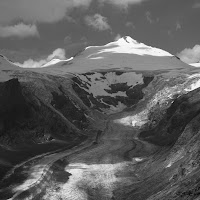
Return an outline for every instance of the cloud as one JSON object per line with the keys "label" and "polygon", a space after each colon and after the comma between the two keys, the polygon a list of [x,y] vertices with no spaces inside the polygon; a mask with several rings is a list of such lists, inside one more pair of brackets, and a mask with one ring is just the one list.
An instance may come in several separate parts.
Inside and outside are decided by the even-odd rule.
{"label": "cloud", "polygon": [[111,29],[111,28],[109,24],[108,23],[107,18],[99,14],[96,14],[92,16],[87,16],[85,17],[85,21],[86,25],[87,25],[98,31],[112,30]]}
{"label": "cloud", "polygon": [[191,7],[196,8],[200,8],[200,2],[198,2],[196,3]]}
{"label": "cloud", "polygon": [[36,25],[28,25],[21,23],[16,25],[10,26],[0,26],[0,37],[4,38],[13,37],[17,37],[23,39],[21,38],[34,37],[39,37],[39,33],[37,29]]}
{"label": "cloud", "polygon": [[125,26],[132,29],[135,29],[135,26],[132,22],[128,21],[130,22],[126,22]]}
{"label": "cloud", "polygon": [[80,38],[80,40],[83,44],[87,44],[88,42],[88,41],[87,37],[83,36]]}
{"label": "cloud", "polygon": [[82,9],[88,8],[92,0],[1,0],[0,3],[0,24],[4,24],[4,25],[16,20],[22,20],[29,23],[42,22],[47,23],[51,23],[59,21],[65,18],[66,14],[70,13],[71,10],[75,8],[84,8]]}
{"label": "cloud", "polygon": [[172,37],[173,36],[172,31],[173,30],[167,30],[167,34]]}
{"label": "cloud", "polygon": [[170,37],[174,37],[174,36],[178,31],[182,29],[182,24],[178,19],[175,23],[171,24],[170,30],[169,28],[166,32],[167,32],[167,33]]}
{"label": "cloud", "polygon": [[176,24],[176,31],[180,30],[181,28],[182,30],[182,27],[179,21],[177,21]]}
{"label": "cloud", "polygon": [[147,11],[145,14],[147,20],[150,24],[154,23],[154,19],[153,21],[151,13],[150,11]]}
{"label": "cloud", "polygon": [[154,19],[152,16],[151,12],[149,11],[148,10],[145,14],[147,21],[151,24],[159,22],[159,18]]}
{"label": "cloud", "polygon": [[123,37],[119,34],[117,34],[114,39],[114,41],[117,41],[121,38]]}
{"label": "cloud", "polygon": [[64,44],[67,45],[71,44],[72,43],[72,39],[71,36],[66,36],[64,39]]}
{"label": "cloud", "polygon": [[114,5],[120,8],[126,9],[129,7],[127,6],[139,4],[145,1],[148,1],[146,0],[99,0],[99,2],[104,4],[107,3]]}
{"label": "cloud", "polygon": [[25,63],[20,64],[22,63],[14,63],[17,65],[23,68],[38,68],[52,60],[53,58],[57,58],[62,60],[66,59],[65,52],[65,50],[60,48],[59,48],[55,50],[54,49],[53,53],[46,57],[48,58],[40,60],[36,61],[38,60],[29,59],[25,61],[23,62]]}
{"label": "cloud", "polygon": [[[90,46],[88,39],[84,36],[83,36],[79,39],[75,38],[77,39],[73,40],[74,39],[70,37],[66,40],[68,40],[65,44],[65,51],[68,58],[70,57],[74,57],[81,52],[88,46]],[[70,38],[71,38],[71,42],[70,43]]]}
{"label": "cloud", "polygon": [[187,48],[182,51],[176,55],[181,59],[181,60],[187,63],[195,63],[200,61],[200,45],[196,45],[192,48]]}
{"label": "cloud", "polygon": [[66,59],[65,54],[65,50],[60,48],[59,48],[55,50],[54,50],[52,54],[51,54],[47,57],[47,61],[49,61],[53,59],[53,58],[57,58],[62,60]]}
{"label": "cloud", "polygon": [[35,59],[39,57],[37,56],[42,54],[41,50],[39,53],[38,50],[38,49],[33,48],[29,49],[25,48],[19,48],[15,49],[1,48],[0,50],[0,54],[4,55],[12,61],[17,62],[22,62],[28,58],[30,58],[30,57]]}

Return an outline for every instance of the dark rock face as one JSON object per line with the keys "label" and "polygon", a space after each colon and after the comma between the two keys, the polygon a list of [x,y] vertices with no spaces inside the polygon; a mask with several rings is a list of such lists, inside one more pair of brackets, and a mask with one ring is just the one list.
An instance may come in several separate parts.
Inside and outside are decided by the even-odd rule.
{"label": "dark rock face", "polygon": [[[137,104],[144,96],[143,89],[145,88],[153,81],[154,77],[152,76],[143,76],[143,83],[140,83],[140,85],[137,81],[135,86],[131,85],[129,85],[125,82],[120,83],[110,83],[109,84],[110,80],[108,80],[108,84],[110,89],[103,89],[108,93],[107,97],[105,94],[104,96],[100,94],[99,95],[95,97],[92,93],[88,92],[90,86],[93,84],[88,76],[95,75],[95,73],[87,73],[82,75],[89,81],[83,81],[80,77],[76,76],[72,79],[74,83],[73,84],[72,86],[74,90],[80,98],[84,103],[86,105],[91,108],[101,111],[102,111],[102,107],[104,109],[109,109],[111,105],[112,106],[116,107],[119,103],[123,104],[125,107],[129,108]],[[111,72],[101,72],[102,77],[101,78],[97,78],[94,80],[98,81],[105,80],[108,78],[105,76]],[[115,74],[116,78],[121,76],[121,75],[126,72],[120,71],[114,71],[113,74]],[[125,95],[121,96],[117,94],[124,91]],[[112,95],[116,94],[115,96]]]}
{"label": "dark rock face", "polygon": [[52,106],[53,106],[62,113],[65,117],[66,118],[77,127],[82,130],[85,128],[87,128],[89,122],[88,121],[85,115],[86,113],[87,115],[87,111],[82,109],[75,104],[72,99],[71,99],[65,95],[64,94],[61,87],[59,88],[62,94],[61,95],[57,94],[59,93],[53,92],[52,91],[53,99],[51,102]]}
{"label": "dark rock face", "polygon": [[0,97],[0,134],[1,136],[5,134],[12,129],[17,126],[17,123],[24,120],[25,118],[29,116],[30,112],[29,108],[22,94],[22,90],[19,82],[18,79],[12,79],[4,83],[0,83],[0,92],[1,90]]}
{"label": "dark rock face", "polygon": [[25,97],[22,92],[22,87],[17,79],[13,79],[9,81],[0,84],[1,93],[0,100],[1,104],[0,111],[0,117],[1,131],[0,140],[3,145],[18,145],[23,144],[22,141],[23,141],[25,145],[44,142],[54,139],[52,138],[61,139],[72,141],[76,131],[72,129],[61,121],[59,116],[57,115],[45,105],[40,101],[36,103],[34,100],[34,96],[28,92],[27,92]]}
{"label": "dark rock face", "polygon": [[[88,122],[85,116],[87,112],[80,107],[76,107],[74,102],[64,92],[59,90],[63,87],[59,85],[55,91],[48,91],[48,90],[40,92],[42,87],[49,87],[49,83],[44,79],[41,85],[36,85],[32,82],[20,82],[17,78],[4,82],[0,82],[0,146],[1,144],[0,153],[0,177],[14,165],[27,159],[40,154],[57,150],[61,148],[67,148],[83,141],[88,138],[81,133],[87,126]],[[45,103],[46,96],[52,96],[50,103]],[[33,75],[37,77],[38,82],[40,81],[36,74]],[[8,149],[14,149],[18,151],[11,151]]]}

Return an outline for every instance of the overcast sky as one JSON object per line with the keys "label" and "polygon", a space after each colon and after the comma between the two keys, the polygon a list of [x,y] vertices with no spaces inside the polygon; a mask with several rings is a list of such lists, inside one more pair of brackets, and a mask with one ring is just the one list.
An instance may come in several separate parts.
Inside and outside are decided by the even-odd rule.
{"label": "overcast sky", "polygon": [[102,45],[112,41],[118,37],[128,35],[134,39],[149,45],[163,49],[179,56],[187,62],[195,62],[200,60],[200,0],[0,0],[0,52],[15,61],[22,62],[30,58],[35,59],[44,59],[57,49],[64,49],[66,53],[66,58],[70,57],[76,52],[89,45]]}

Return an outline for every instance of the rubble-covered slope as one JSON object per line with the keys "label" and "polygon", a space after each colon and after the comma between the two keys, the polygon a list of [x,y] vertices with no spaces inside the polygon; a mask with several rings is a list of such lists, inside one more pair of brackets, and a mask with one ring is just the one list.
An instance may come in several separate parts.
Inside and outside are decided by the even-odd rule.
{"label": "rubble-covered slope", "polygon": [[0,82],[0,149],[0,167],[2,172],[0,176],[5,175],[5,171],[9,170],[14,165],[27,159],[43,153],[54,151],[72,146],[84,141],[87,137],[84,131],[88,128],[93,129],[90,119],[93,115],[87,107],[83,104],[79,103],[80,99],[75,96],[68,87],[69,84],[69,80],[49,75],[41,75],[34,72],[26,71],[15,71],[14,73],[10,71],[11,75],[9,80]]}
{"label": "rubble-covered slope", "polygon": [[[31,188],[26,180],[29,176],[19,176],[23,171],[23,167],[18,167],[15,172],[1,182],[1,195],[6,198],[18,193],[17,199],[31,198],[30,195],[34,195],[38,199],[88,199],[89,194],[93,200],[99,196],[103,199],[166,199],[195,199],[198,195],[198,178],[199,126],[198,122],[200,110],[199,89],[200,75],[191,71],[161,71],[147,72],[110,70],[79,74],[71,74],[65,77],[54,76],[46,74],[39,74],[29,71],[16,73],[17,78],[1,83],[0,87],[2,94],[0,98],[2,106],[1,111],[4,118],[1,122],[1,144],[4,149],[14,148],[33,147],[36,143],[46,145],[50,142],[62,141],[66,144],[77,144],[82,141],[94,141],[85,150],[81,150],[67,158],[61,156],[64,167],[52,163],[51,168],[47,170],[41,182],[37,180],[37,171],[31,163],[27,162],[25,169],[30,166],[34,173],[30,171],[32,182],[37,181]],[[51,155],[52,159],[59,159],[59,153]],[[14,189],[7,189],[11,183],[15,183]],[[42,153],[51,151],[51,147],[47,147]],[[189,188],[184,186],[188,181],[192,184]],[[96,174],[102,178],[90,179]],[[58,145],[53,150],[63,147]],[[10,161],[4,158],[4,163]],[[84,176],[77,174],[85,172]],[[124,105],[119,109],[118,104]],[[55,190],[55,186],[61,189]],[[80,192],[79,186],[83,187]]]}

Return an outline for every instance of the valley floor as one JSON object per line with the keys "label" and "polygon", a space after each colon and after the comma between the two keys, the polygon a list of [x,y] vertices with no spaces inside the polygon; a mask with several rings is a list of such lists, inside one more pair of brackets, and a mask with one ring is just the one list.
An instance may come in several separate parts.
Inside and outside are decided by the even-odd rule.
{"label": "valley floor", "polygon": [[[152,195],[165,188],[170,182],[170,178],[172,171],[167,169],[167,161],[165,161],[168,149],[159,147],[144,141],[138,139],[138,132],[137,128],[126,126],[116,123],[114,114],[107,122],[103,132],[100,133],[96,139],[90,139],[80,145],[69,150],[65,150],[47,155],[40,156],[32,159],[18,166],[15,170],[19,176],[25,176],[24,182],[19,184],[13,182],[12,186],[0,192],[1,199],[9,199],[58,200],[62,199],[65,200],[107,200],[111,199],[113,200],[134,199],[141,200],[146,199]],[[169,199],[164,197],[161,199]]]}

